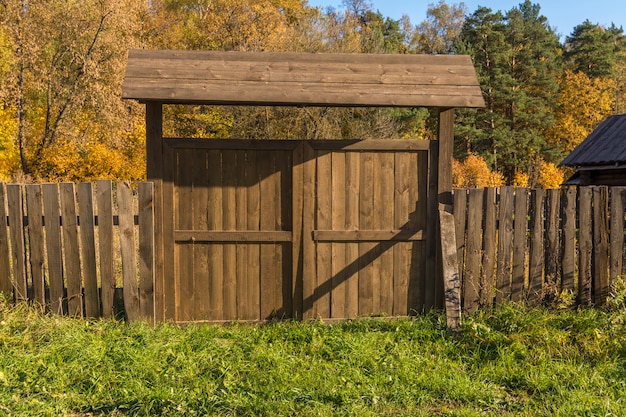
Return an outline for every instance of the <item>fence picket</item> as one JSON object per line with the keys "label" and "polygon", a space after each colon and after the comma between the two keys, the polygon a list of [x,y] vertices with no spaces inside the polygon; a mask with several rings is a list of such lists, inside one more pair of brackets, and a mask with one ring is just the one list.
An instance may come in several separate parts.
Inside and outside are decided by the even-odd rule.
{"label": "fence picket", "polygon": [[139,315],[139,301],[137,275],[134,224],[133,208],[132,191],[128,182],[122,181],[117,183],[120,246],[122,262],[122,271],[124,290],[124,304],[126,315],[129,321],[134,321],[138,319]]}
{"label": "fence picket", "polygon": [[530,228],[531,240],[529,258],[529,281],[527,298],[531,304],[537,303],[540,299],[542,295],[544,280],[545,249],[544,242],[544,213],[545,191],[542,189],[534,189],[531,194],[532,198],[531,205],[531,219]]}
{"label": "fence picket", "polygon": [[528,189],[521,187],[516,189],[514,208],[515,212],[514,217],[513,257],[512,272],[511,297],[512,301],[521,302],[524,298],[524,286],[528,272],[526,265],[526,256],[528,248],[527,234],[528,230]]}
{"label": "fence picket", "polygon": [[4,183],[0,183],[0,292],[9,298],[12,296],[13,291],[11,279],[11,270],[10,259],[11,255],[9,244],[7,226],[8,228],[6,208],[6,189]]}
{"label": "fence picket", "polygon": [[624,237],[624,214],[625,210],[624,203],[624,194],[626,188],[622,187],[615,187],[611,189],[611,199],[610,203],[611,207],[610,216],[610,278],[612,283],[617,276],[622,275],[623,265]]}
{"label": "fence picket", "polygon": [[98,241],[99,261],[101,288],[101,293],[102,313],[103,317],[112,317],[114,314],[114,297],[116,284],[114,270],[114,251],[113,238],[114,234],[112,184],[111,180],[101,180],[96,182],[96,195],[98,211]]}
{"label": "fence picket", "polygon": [[76,208],[75,185],[72,183],[62,183],[59,185],[60,191],[60,197],[62,220],[62,231],[64,254],[66,287],[67,291],[68,313],[72,316],[83,316],[83,311],[81,264],[80,256],[73,256],[70,254],[79,254],[78,226]]}
{"label": "fence picket", "polygon": [[34,292],[33,297],[34,301],[42,306],[46,305],[45,294],[44,271],[45,254],[44,251],[44,239],[42,214],[41,186],[38,184],[30,184],[25,187],[26,195],[26,202],[28,221],[29,258],[30,262],[31,274]]}
{"label": "fence picket", "polygon": [[492,306],[494,301],[496,284],[496,216],[497,212],[496,199],[497,193],[495,188],[492,187],[485,190],[484,212],[484,229],[483,234],[484,238],[483,249],[483,269],[481,285],[482,290],[481,295],[481,304],[485,306]]}
{"label": "fence picket", "polygon": [[12,248],[13,284],[16,300],[27,300],[27,272],[25,264],[26,260],[23,221],[24,216],[23,207],[22,186],[17,184],[9,184],[6,189],[7,193],[11,243]]}
{"label": "fence picket", "polygon": [[579,273],[578,286],[578,304],[586,306],[591,305],[592,267],[591,269],[592,255],[592,196],[592,189],[587,187],[579,188],[579,264],[578,269]]}
{"label": "fence picket", "polygon": [[513,187],[501,187],[500,192],[499,217],[498,240],[497,265],[497,285],[496,302],[500,303],[511,298],[511,270],[512,238]]}
{"label": "fence picket", "polygon": [[[561,288],[564,290],[574,290],[575,272],[576,233],[576,189],[569,188],[563,190],[561,195],[562,199],[562,235],[561,276]],[[623,235],[623,225],[622,227],[622,237]]]}
{"label": "fence picket", "polygon": [[140,292],[140,315],[141,319],[149,322],[153,321],[155,316],[154,307],[154,201],[154,187],[152,183],[140,183],[138,187],[139,201],[138,205],[139,229],[139,266],[140,284],[139,288]]}
{"label": "fence picket", "polygon": [[609,216],[608,205],[608,189],[604,186],[593,188],[593,258],[592,262],[593,274],[593,301],[595,305],[603,305],[609,291],[609,262],[608,258],[609,250],[609,244],[608,240],[609,236],[608,229]]}
{"label": "fence picket", "polygon": [[62,240],[60,204],[59,185],[54,183],[42,184],[42,192],[44,203],[45,229],[48,275],[50,290],[50,307],[52,312],[58,314],[63,314],[64,310],[63,301],[65,297],[64,292]]}
{"label": "fence picket", "polygon": [[95,228],[93,198],[93,188],[91,183],[84,182],[76,185],[79,209],[80,227],[81,265],[83,269],[85,308],[85,312],[86,316],[96,318],[100,316],[100,304],[98,290],[95,240]]}
{"label": "fence picket", "polygon": [[480,300],[480,266],[482,255],[482,219],[484,198],[482,189],[470,189],[469,194],[468,203],[466,260],[463,286],[464,300],[464,311],[468,313],[472,313],[478,305]]}

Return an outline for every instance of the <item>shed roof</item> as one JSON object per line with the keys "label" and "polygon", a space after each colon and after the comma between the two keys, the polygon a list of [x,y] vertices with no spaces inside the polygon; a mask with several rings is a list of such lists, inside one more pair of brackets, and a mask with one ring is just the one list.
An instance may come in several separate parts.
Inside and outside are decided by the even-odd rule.
{"label": "shed roof", "polygon": [[589,166],[626,164],[626,114],[610,116],[605,120],[582,142],[561,162],[561,165],[572,166]]}
{"label": "shed roof", "polygon": [[470,56],[460,55],[341,54],[197,51],[144,50],[130,50],[122,92],[122,98],[167,103],[188,103],[234,105],[343,106],[405,107],[484,107],[484,100]]}

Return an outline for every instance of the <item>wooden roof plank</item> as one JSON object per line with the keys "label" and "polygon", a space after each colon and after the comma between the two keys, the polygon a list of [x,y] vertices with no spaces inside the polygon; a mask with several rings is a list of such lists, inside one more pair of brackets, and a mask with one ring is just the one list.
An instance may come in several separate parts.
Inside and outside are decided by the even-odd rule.
{"label": "wooden roof plank", "polygon": [[482,107],[485,103],[469,56],[447,56],[352,54],[270,53],[207,51],[156,51],[130,50],[122,94],[122,98],[175,103],[347,106],[448,107]]}

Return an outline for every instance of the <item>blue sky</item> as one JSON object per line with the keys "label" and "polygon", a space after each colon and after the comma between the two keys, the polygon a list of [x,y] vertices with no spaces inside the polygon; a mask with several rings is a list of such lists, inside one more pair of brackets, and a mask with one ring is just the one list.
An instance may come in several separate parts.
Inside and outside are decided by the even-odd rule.
{"label": "blue sky", "polygon": [[[549,23],[563,39],[572,32],[573,28],[588,19],[593,23],[609,27],[612,22],[618,27],[622,26],[626,31],[626,0],[531,0],[532,2],[540,5],[542,14],[547,17]],[[370,0],[374,10],[379,10],[384,16],[398,19],[404,14],[409,16],[413,24],[417,24],[425,19],[427,9],[429,4],[436,4],[440,0]],[[499,10],[505,12],[519,5],[524,0],[465,0],[469,15],[480,6],[488,7],[495,11]],[[309,6],[330,6],[341,9],[342,0],[309,0]],[[447,4],[457,4],[462,1],[446,0]]]}

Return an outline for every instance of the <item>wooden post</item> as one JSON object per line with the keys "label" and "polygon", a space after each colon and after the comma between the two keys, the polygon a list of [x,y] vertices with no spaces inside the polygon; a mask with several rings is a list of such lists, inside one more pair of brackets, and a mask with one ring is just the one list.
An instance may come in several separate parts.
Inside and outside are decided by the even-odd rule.
{"label": "wooden post", "polygon": [[455,229],[454,215],[446,209],[439,208],[439,215],[441,246],[441,253],[443,274],[443,278],[447,324],[449,330],[454,333],[460,331],[461,321],[461,313],[460,282],[457,261],[456,238]]}
{"label": "wooden post", "polygon": [[[162,121],[162,104],[158,102],[146,102],[146,164],[147,180],[154,183],[153,198],[154,222],[154,240],[153,245],[154,255],[153,273],[154,271],[154,312],[155,320],[159,321],[165,318],[164,282],[165,278],[164,269],[165,256],[164,252],[163,233],[163,166]],[[174,254],[168,254],[169,258]]]}

